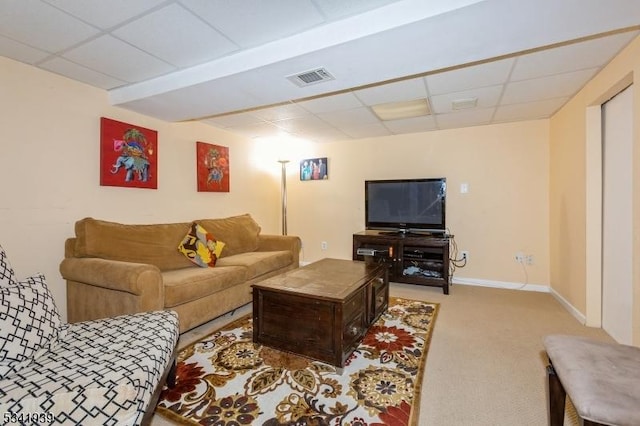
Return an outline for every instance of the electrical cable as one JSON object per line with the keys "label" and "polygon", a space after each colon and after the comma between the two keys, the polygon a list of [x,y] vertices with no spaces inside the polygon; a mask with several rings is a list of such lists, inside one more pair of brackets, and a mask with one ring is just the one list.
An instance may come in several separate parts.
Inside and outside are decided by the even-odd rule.
{"label": "electrical cable", "polygon": [[520,262],[522,269],[524,273],[525,279],[524,283],[519,287],[515,288],[516,290],[520,290],[524,288],[528,285],[528,274],[524,260]]}
{"label": "electrical cable", "polygon": [[449,278],[451,282],[457,268],[462,268],[466,266],[467,262],[466,257],[458,259],[458,248],[454,236],[450,234],[449,230],[447,228],[447,233],[449,236],[450,253],[449,260]]}

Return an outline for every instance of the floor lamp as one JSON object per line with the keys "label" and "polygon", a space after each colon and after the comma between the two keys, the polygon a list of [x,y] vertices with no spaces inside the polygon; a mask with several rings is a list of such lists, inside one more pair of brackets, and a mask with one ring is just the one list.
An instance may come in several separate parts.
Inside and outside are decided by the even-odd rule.
{"label": "floor lamp", "polygon": [[282,235],[287,235],[287,200],[286,177],[286,165],[290,160],[278,160],[279,163],[281,163],[281,188],[282,226]]}

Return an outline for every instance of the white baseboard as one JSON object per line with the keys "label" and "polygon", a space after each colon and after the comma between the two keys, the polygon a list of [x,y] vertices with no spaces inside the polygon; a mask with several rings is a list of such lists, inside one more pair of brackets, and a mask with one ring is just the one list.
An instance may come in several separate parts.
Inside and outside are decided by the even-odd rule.
{"label": "white baseboard", "polygon": [[458,278],[454,277],[451,282],[454,284],[470,285],[496,288],[528,291],[543,292],[550,292],[550,288],[547,285],[518,283],[479,279],[467,278]]}
{"label": "white baseboard", "polygon": [[586,325],[586,319],[585,315],[580,312],[563,297],[553,289],[549,289],[551,293],[558,302],[573,316],[578,320],[581,324]]}

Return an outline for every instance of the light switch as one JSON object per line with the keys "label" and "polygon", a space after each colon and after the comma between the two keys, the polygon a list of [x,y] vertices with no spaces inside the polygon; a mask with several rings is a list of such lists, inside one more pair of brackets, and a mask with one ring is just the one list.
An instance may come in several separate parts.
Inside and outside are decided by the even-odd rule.
{"label": "light switch", "polygon": [[469,187],[468,183],[461,183],[460,186],[460,193],[468,193],[469,189]]}

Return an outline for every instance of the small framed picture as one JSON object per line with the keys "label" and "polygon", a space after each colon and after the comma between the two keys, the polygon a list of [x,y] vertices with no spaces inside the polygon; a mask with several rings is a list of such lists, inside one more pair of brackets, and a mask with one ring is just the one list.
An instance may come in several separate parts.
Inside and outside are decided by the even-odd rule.
{"label": "small framed picture", "polygon": [[230,177],[229,148],[223,146],[211,144],[203,142],[196,142],[196,154],[197,192],[230,192]]}
{"label": "small framed picture", "polygon": [[303,181],[320,180],[324,180],[328,179],[328,164],[326,156],[321,158],[316,158],[301,160],[300,163],[300,180]]}

